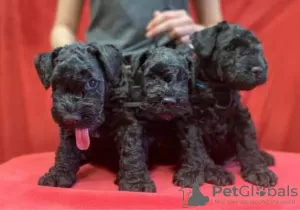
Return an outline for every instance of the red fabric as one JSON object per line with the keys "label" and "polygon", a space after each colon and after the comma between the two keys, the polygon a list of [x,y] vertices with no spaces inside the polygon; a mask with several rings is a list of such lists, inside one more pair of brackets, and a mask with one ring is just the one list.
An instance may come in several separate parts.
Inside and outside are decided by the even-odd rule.
{"label": "red fabric", "polygon": [[[0,210],[19,209],[28,209],[32,210],[51,209],[153,209],[181,209],[186,202],[183,201],[182,194],[179,188],[172,185],[172,169],[165,167],[161,167],[151,172],[152,177],[157,186],[157,194],[148,193],[116,192],[117,187],[113,183],[115,175],[103,169],[89,165],[82,167],[78,174],[78,182],[70,189],[43,187],[37,185],[37,181],[40,176],[46,172],[53,163],[55,156],[51,153],[39,154],[19,157],[0,165]],[[212,185],[206,184],[201,187],[201,191],[204,195],[209,196],[210,201],[207,205],[197,208],[202,209],[222,209],[226,210],[237,209],[271,209],[275,210],[280,209],[300,209],[300,197],[280,197],[278,196],[274,197],[268,196],[260,197],[256,195],[247,197],[238,196],[238,197],[212,196]],[[300,193],[300,184],[299,180],[300,166],[300,154],[278,153],[274,153],[277,162],[276,167],[271,169],[279,175],[279,182],[275,189],[284,188],[288,185],[292,188],[297,188],[297,192]],[[239,168],[235,166],[229,166],[228,170],[233,171],[235,175],[237,187],[249,185],[242,180],[239,174]],[[273,204],[252,204],[249,202],[261,202],[261,200],[273,202]],[[286,204],[283,202],[291,202],[291,200],[295,200],[295,204]],[[217,204],[215,200],[218,200],[224,204]],[[237,204],[230,204],[230,201],[235,201]],[[248,204],[239,204],[239,202],[248,202]]]}
{"label": "red fabric", "polygon": [[[0,154],[0,162],[4,161],[22,154],[37,152],[52,151],[57,147],[58,139],[58,132],[50,114],[50,92],[45,92],[38,78],[33,65],[33,58],[39,52],[49,50],[49,34],[54,15],[56,1],[47,1],[31,0],[30,2],[21,0],[5,0],[0,2]],[[300,0],[245,0],[239,1],[221,0],[225,19],[229,21],[238,23],[253,30],[262,39],[270,69],[268,84],[251,92],[243,93],[243,99],[250,109],[257,127],[260,145],[264,148],[283,151],[300,152],[299,133],[300,116],[299,101],[299,84],[298,57],[300,53],[300,38],[299,22]],[[63,189],[39,187],[36,184],[38,177],[48,170],[54,160],[52,154],[26,156],[14,159],[0,166],[0,209],[60,209],[65,208],[80,209],[137,208],[135,209],[181,208],[182,202],[181,192],[175,187],[171,185],[171,172],[165,168],[161,168],[152,172],[152,176],[158,187],[158,193],[154,194],[131,193],[115,192],[116,188],[113,184],[113,175],[105,171],[88,166],[81,170],[79,174],[79,182],[71,189]],[[277,187],[288,185],[299,188],[299,155],[276,153],[277,161],[277,167],[273,170],[279,174],[279,183]],[[291,198],[281,198],[282,200],[291,199],[297,200],[295,205],[237,205],[227,204],[221,205],[212,203],[198,209],[290,209],[300,209],[298,196]],[[88,23],[88,9],[86,4],[84,9],[79,36],[83,40],[83,32]],[[205,185],[202,191],[205,195],[210,196],[211,186]],[[236,185],[244,184],[238,175]],[[236,199],[255,199],[250,197],[244,198],[239,197]],[[224,197],[218,199],[223,200],[234,199]]]}

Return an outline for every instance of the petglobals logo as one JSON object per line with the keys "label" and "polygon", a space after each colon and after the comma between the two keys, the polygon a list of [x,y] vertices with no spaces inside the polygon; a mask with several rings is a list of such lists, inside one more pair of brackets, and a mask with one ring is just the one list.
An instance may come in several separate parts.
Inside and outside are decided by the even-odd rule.
{"label": "petglobals logo", "polygon": [[212,196],[216,196],[220,195],[228,197],[236,197],[240,196],[245,197],[261,196],[261,197],[265,196],[274,197],[276,196],[281,197],[293,197],[298,196],[298,189],[290,186],[288,185],[285,187],[280,188],[270,187],[266,187],[248,186],[244,185],[246,186],[235,187],[237,186],[229,187],[213,186],[212,192]]}

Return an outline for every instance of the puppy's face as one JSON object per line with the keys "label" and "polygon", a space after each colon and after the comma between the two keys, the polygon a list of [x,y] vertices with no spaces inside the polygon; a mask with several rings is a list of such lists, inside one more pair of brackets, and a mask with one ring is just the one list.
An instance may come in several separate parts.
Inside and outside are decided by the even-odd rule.
{"label": "puppy's face", "polygon": [[74,130],[76,134],[77,146],[82,149],[88,147],[89,141],[89,134],[93,134],[96,128],[102,125],[105,119],[104,112],[104,106],[107,90],[109,83],[115,76],[121,64],[121,56],[118,50],[112,46],[100,46],[95,43],[86,44],[80,43],[73,44],[58,48],[48,53],[43,53],[38,56],[35,61],[35,65],[41,80],[46,89],[52,86],[52,92],[53,103],[51,111],[54,121],[61,127],[67,129]]}
{"label": "puppy's face", "polygon": [[157,118],[163,120],[169,120],[186,115],[190,113],[190,105],[188,99],[188,95],[189,63],[184,57],[177,54],[175,50],[168,48],[162,47],[151,51],[147,51],[138,58],[137,60],[133,61],[133,65],[140,66],[139,70],[141,71],[143,83],[142,88],[143,94],[144,92],[143,107],[145,112],[150,113]]}
{"label": "puppy's face", "polygon": [[[215,26],[193,34],[191,39],[195,49],[195,52],[199,60],[197,67],[202,68],[201,64],[209,63],[204,70],[205,76],[213,81],[225,84],[232,88],[240,90],[249,90],[266,82],[267,76],[268,66],[264,56],[262,46],[259,40],[255,37],[253,33],[235,24],[229,24],[225,22],[222,22]],[[198,71],[202,71],[199,68]]]}

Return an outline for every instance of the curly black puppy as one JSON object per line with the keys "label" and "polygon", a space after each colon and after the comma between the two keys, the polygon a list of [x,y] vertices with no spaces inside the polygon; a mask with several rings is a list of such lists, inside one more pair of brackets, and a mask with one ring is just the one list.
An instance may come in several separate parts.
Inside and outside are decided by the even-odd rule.
{"label": "curly black puppy", "polygon": [[119,186],[119,190],[130,191],[153,192],[157,191],[155,185],[151,179],[148,171],[149,157],[153,153],[157,153],[157,148],[167,147],[167,151],[180,147],[181,149],[175,156],[179,156],[180,162],[173,181],[176,185],[185,186],[192,186],[199,175],[197,141],[190,141],[186,132],[186,121],[191,115],[191,109],[189,101],[188,89],[189,71],[189,64],[186,58],[178,54],[175,50],[165,47],[161,47],[152,50],[148,50],[132,59],[131,67],[124,67],[118,86],[113,88],[114,93],[110,100],[112,104],[120,104],[118,109],[114,108],[116,127],[118,133],[117,142],[119,150],[120,160],[118,177],[116,182]]}
{"label": "curly black puppy", "polygon": [[277,176],[266,166],[274,164],[274,159],[270,154],[260,151],[257,144],[256,132],[248,109],[242,104],[240,99],[239,90],[250,90],[266,82],[268,66],[263,54],[262,45],[252,32],[234,24],[229,24],[225,21],[214,26],[193,34],[191,38],[194,49],[196,62],[195,65],[195,76],[194,85],[196,86],[190,100],[193,106],[193,113],[198,125],[193,128],[200,138],[201,148],[201,156],[202,165],[205,169],[205,181],[211,183],[219,185],[226,185],[233,184],[234,178],[232,174],[224,170],[219,164],[233,157],[236,157],[241,166],[242,177],[247,181],[254,184],[264,186],[274,186],[277,182]]}
{"label": "curly black puppy", "polygon": [[104,108],[109,92],[110,85],[118,73],[120,67],[122,62],[122,56],[120,51],[112,45],[100,45],[97,43],[76,43],[62,47],[59,47],[50,52],[39,54],[35,60],[35,66],[39,77],[46,90],[52,85],[52,92],[53,104],[51,112],[54,120],[60,127],[60,143],[56,152],[55,163],[45,175],[40,178],[38,184],[42,185],[58,187],[70,187],[76,182],[76,175],[81,165],[87,161],[86,157],[86,153],[93,141],[99,137],[99,127],[105,122]]}

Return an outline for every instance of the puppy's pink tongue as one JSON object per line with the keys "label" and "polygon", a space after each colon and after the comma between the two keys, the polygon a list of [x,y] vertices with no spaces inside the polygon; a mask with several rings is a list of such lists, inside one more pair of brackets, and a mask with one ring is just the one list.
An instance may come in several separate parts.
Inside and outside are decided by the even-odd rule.
{"label": "puppy's pink tongue", "polygon": [[75,129],[76,140],[76,144],[79,150],[87,150],[89,148],[90,142],[89,133],[88,129]]}

